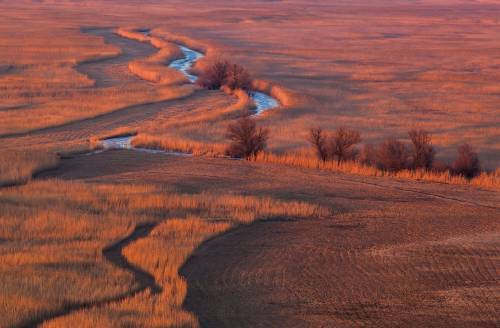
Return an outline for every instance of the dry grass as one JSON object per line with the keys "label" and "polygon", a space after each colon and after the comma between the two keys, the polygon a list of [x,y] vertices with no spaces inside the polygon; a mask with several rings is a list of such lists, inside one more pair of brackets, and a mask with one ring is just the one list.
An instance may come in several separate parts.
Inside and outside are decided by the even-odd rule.
{"label": "dry grass", "polygon": [[[0,65],[4,65],[5,74],[0,74],[0,118],[0,135],[28,131],[62,124],[80,119],[93,117],[125,107],[179,98],[190,94],[193,90],[188,86],[156,87],[145,83],[139,79],[104,87],[96,87],[96,80],[78,71],[80,67],[88,66],[108,58],[114,58],[121,54],[121,49],[104,43],[102,38],[70,28],[62,22],[55,24],[49,20],[39,19],[36,31],[31,31],[31,27],[19,28],[18,24],[23,21],[20,17],[28,13],[14,11],[13,15],[0,23],[0,33],[4,47],[0,55]],[[150,41],[155,47],[161,47],[161,51],[144,61],[150,64],[154,62],[159,66],[161,61],[176,55],[175,46],[156,38]],[[125,77],[129,74],[126,61],[120,66],[120,57],[113,59],[113,72],[98,72],[99,76],[105,74],[111,73],[117,76]],[[23,43],[18,40],[24,39],[24,33],[28,33],[34,39],[29,43]],[[177,80],[183,80],[174,71]]]}
{"label": "dry grass", "polygon": [[[42,90],[56,85],[65,90],[69,86],[91,86],[92,81],[72,69],[73,64],[89,58],[113,54],[117,49],[104,43],[98,38],[80,33],[79,26],[95,26],[102,22],[102,12],[110,12],[117,26],[145,26],[144,17],[148,17],[148,26],[154,26],[153,35],[163,40],[182,43],[206,53],[208,61],[222,54],[249,69],[253,75],[291,92],[281,96],[279,91],[271,91],[286,107],[264,114],[266,125],[272,126],[274,135],[269,146],[276,152],[297,150],[305,146],[307,129],[320,123],[326,129],[344,126],[361,130],[366,143],[377,143],[388,134],[403,138],[407,130],[415,127],[427,130],[435,136],[435,143],[444,159],[451,159],[457,145],[468,141],[479,151],[481,160],[487,168],[494,168],[498,162],[498,121],[495,116],[498,102],[498,60],[493,49],[498,48],[498,7],[483,4],[469,5],[458,3],[449,4],[426,2],[425,7],[402,1],[376,3],[364,1],[307,4],[307,10],[303,10],[305,2],[252,2],[227,10],[229,2],[224,0],[188,6],[174,0],[160,3],[145,2],[139,14],[131,2],[123,1],[119,7],[108,3],[93,3],[83,7],[67,1],[41,5],[2,4],[4,11],[0,32],[4,47],[0,56],[0,85],[3,95],[12,94],[1,101],[10,108],[22,105],[29,115],[45,116],[46,123],[39,125],[57,124],[46,111],[52,111],[52,106],[41,104],[37,95],[19,94],[8,86],[31,90]],[[17,112],[18,124],[11,117],[0,131],[21,131],[25,122],[33,127],[33,123],[21,121],[22,114]],[[158,80],[151,67],[138,67],[138,71],[150,72],[149,80]],[[72,111],[68,101],[55,115]],[[106,102],[107,95],[95,97],[95,104]],[[259,90],[270,90],[266,83],[259,82]],[[430,25],[434,28],[432,35],[426,32]],[[205,61],[200,61],[195,70],[202,68]],[[30,106],[40,107],[41,111],[34,111]],[[23,41],[29,33],[31,42]],[[90,102],[85,111],[93,110]],[[84,115],[83,110],[74,116]],[[448,23],[457,19],[454,25]]]}
{"label": "dry grass", "polygon": [[[457,145],[467,141],[480,150],[480,155],[487,167],[493,168],[498,161],[498,137],[498,119],[493,119],[498,99],[498,71],[493,49],[498,48],[498,40],[494,36],[499,30],[498,7],[427,3],[424,7],[403,1],[376,3],[368,1],[315,3],[301,1],[287,2],[252,2],[242,8],[226,11],[227,1],[217,1],[194,8],[178,8],[174,18],[163,21],[158,29],[169,33],[203,41],[215,53],[222,54],[247,68],[257,77],[300,93],[301,97],[285,108],[266,114],[267,123],[275,129],[271,147],[277,151],[295,150],[305,146],[307,129],[320,123],[326,130],[343,125],[362,131],[364,140],[370,143],[378,142],[388,134],[402,138],[410,128],[419,127],[431,132],[444,159],[451,159]],[[434,28],[432,34],[425,32],[430,25]],[[452,27],[448,21],[460,17]]]}
{"label": "dry grass", "polygon": [[175,136],[167,137],[160,137],[144,134],[140,134],[133,138],[132,145],[138,148],[143,148],[161,150],[191,154],[196,155],[205,155],[217,157],[223,156],[225,148],[225,144],[214,144],[194,141],[176,137]]}
{"label": "dry grass", "polygon": [[34,149],[12,150],[0,150],[0,187],[7,185],[14,184],[23,183],[31,179],[32,176],[38,172],[55,167],[59,164],[59,159],[57,155],[49,150],[45,149],[40,149],[32,148]]}
{"label": "dry grass", "polygon": [[318,159],[313,154],[304,154],[296,153],[282,154],[264,153],[257,156],[256,161],[259,162],[290,165],[293,166],[319,169],[358,175],[385,177],[391,177],[425,181],[463,185],[469,185],[496,190],[500,190],[500,169],[490,173],[484,172],[474,178],[469,180],[461,176],[453,175],[449,171],[443,172],[436,172],[419,169],[415,170],[404,170],[393,172],[382,170],[375,167],[362,164],[358,162],[348,161],[339,163],[336,161],[328,161],[324,162]]}
{"label": "dry grass", "polygon": [[[108,322],[110,327],[124,326],[130,319],[137,326],[167,325],[173,322],[197,322],[180,308],[185,292],[185,283],[177,274],[178,269],[193,250],[206,238],[240,223],[249,223],[256,219],[278,216],[304,217],[328,215],[329,211],[315,205],[297,202],[285,202],[269,198],[232,195],[192,194],[180,194],[173,191],[146,185],[95,185],[54,180],[32,182],[22,187],[0,190],[0,269],[2,294],[0,301],[2,316],[0,326],[11,326],[33,319],[61,308],[63,304],[108,298],[128,291],[136,286],[129,273],[111,266],[101,255],[101,249],[128,234],[136,224],[147,222],[163,222],[153,230],[151,236],[130,245],[125,251],[126,258],[153,274],[164,291],[159,295],[152,295],[147,292],[139,294],[133,298],[96,309],[83,311],[55,321],[53,326],[67,326],[76,322],[81,326],[92,326],[91,322]],[[133,310],[134,315],[127,315],[127,310]]]}
{"label": "dry grass", "polygon": [[[490,167],[498,160],[498,71],[498,7],[456,6],[452,11],[440,6],[402,3],[330,2],[247,2],[237,9],[228,1],[199,2],[194,7],[177,0],[145,3],[139,13],[136,2],[89,2],[84,6],[69,0],[55,3],[16,2],[0,4],[0,134],[23,132],[95,116],[135,104],[144,104],[191,95],[194,87],[170,85],[183,82],[183,78],[160,65],[180,55],[171,42],[178,42],[208,54],[192,71],[199,72],[208,61],[222,54],[247,68],[261,80],[255,82],[256,89],[272,94],[285,106],[266,113],[260,123],[272,128],[271,151],[296,152],[305,146],[308,128],[319,123],[324,127],[348,126],[362,131],[365,142],[376,142],[389,134],[402,137],[413,125],[429,130],[446,158],[458,144],[467,141],[480,149]],[[45,315],[73,303],[111,298],[137,287],[131,274],[112,266],[104,259],[100,250],[130,233],[136,225],[146,222],[161,222],[149,236],[125,248],[127,259],[153,274],[164,290],[159,296],[145,292],[121,302],[83,311],[49,322],[45,326],[103,327],[197,325],[195,317],[180,308],[187,286],[176,272],[200,242],[235,225],[273,216],[327,216],[330,211],[311,204],[237,195],[185,194],[151,185],[106,185],[48,180],[0,190],[0,326],[13,326]],[[177,150],[213,156],[222,153],[225,126],[252,104],[241,94],[238,99],[216,97],[188,112],[165,112],[140,127],[135,145]],[[97,26],[110,21],[119,26],[143,26],[145,16],[153,29],[153,37],[145,38],[130,30],[120,30],[123,35],[160,49],[150,57],[115,63],[99,77],[124,77],[111,86],[97,87],[99,80],[78,71],[82,63],[116,57],[121,51],[98,37],[81,33],[80,26]],[[468,180],[444,174],[405,171],[392,174],[353,163],[321,163],[309,155],[262,155],[257,161],[372,176],[388,176],[499,189],[499,171]],[[2,153],[0,183],[28,180],[33,173],[56,164],[58,158],[50,152],[29,151],[26,144],[17,153]],[[137,128],[126,126],[110,134]],[[157,85],[141,82],[134,74]]]}
{"label": "dry grass", "polygon": [[[414,170],[404,170],[393,172],[379,169],[373,166],[363,164],[356,161],[347,161],[339,163],[337,161],[329,160],[325,162],[320,160],[313,154],[308,151],[280,154],[269,152],[259,154],[254,160],[257,162],[277,164],[282,164],[299,167],[312,168],[357,175],[368,176],[400,178],[459,185],[470,185],[478,187],[496,190],[500,190],[500,169],[490,172],[482,172],[479,176],[469,179],[459,176],[453,174],[448,171],[440,172],[420,169]],[[202,156],[224,157],[227,146],[227,142],[223,141],[216,143],[212,143],[201,141],[196,141],[185,138],[179,138],[174,135],[166,136],[154,136],[146,134],[140,134],[133,138],[132,143],[135,147],[179,152]]]}
{"label": "dry grass", "polygon": [[[40,104],[27,106],[21,109],[8,111],[1,113],[2,117],[0,128],[0,134],[7,134],[28,131],[58,125],[85,118],[89,118],[130,106],[144,104],[180,98],[188,95],[192,92],[192,88],[188,86],[182,86],[173,88],[163,88],[141,87],[133,88],[129,87],[114,89],[102,89],[74,91],[65,91],[63,97],[59,98],[57,96],[52,100],[43,101],[39,99]],[[37,121],[29,118],[34,116],[38,117]]]}
{"label": "dry grass", "polygon": [[116,31],[118,35],[141,42],[147,42],[160,50],[156,53],[148,58],[140,59],[129,62],[128,67],[130,71],[145,80],[156,83],[167,85],[180,84],[188,82],[184,75],[176,70],[170,68],[165,65],[176,59],[182,58],[183,54],[177,45],[154,36],[146,35],[129,28],[120,28]]}
{"label": "dry grass", "polygon": [[267,81],[256,79],[253,82],[252,88],[256,90],[270,95],[279,101],[280,106],[284,108],[295,108],[307,106],[313,99],[309,99],[298,91],[294,91],[283,86]]}
{"label": "dry grass", "polygon": [[[243,115],[255,106],[248,94],[241,90],[231,91],[225,90],[231,97],[218,96],[211,99],[190,111],[182,111],[178,113],[168,113],[158,116],[153,120],[142,125],[136,130],[140,133],[132,140],[134,147],[158,149],[183,152],[200,155],[222,156],[224,152],[224,137],[227,126],[232,120]],[[212,91],[215,95],[218,91]]]}

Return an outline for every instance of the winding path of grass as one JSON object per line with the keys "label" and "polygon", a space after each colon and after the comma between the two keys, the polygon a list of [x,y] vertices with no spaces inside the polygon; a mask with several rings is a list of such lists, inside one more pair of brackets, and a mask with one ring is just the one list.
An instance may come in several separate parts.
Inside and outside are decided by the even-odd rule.
{"label": "winding path of grass", "polygon": [[102,253],[105,259],[117,267],[133,274],[135,282],[138,286],[125,293],[110,297],[86,302],[72,303],[68,303],[62,308],[57,311],[41,314],[38,318],[20,325],[21,328],[26,328],[37,327],[48,321],[64,316],[77,311],[99,307],[113,303],[122,301],[127,298],[132,297],[148,288],[152,294],[159,294],[162,290],[161,286],[157,283],[153,275],[137,266],[129,262],[122,252],[125,247],[140,239],[148,237],[151,231],[156,227],[158,223],[149,223],[136,226],[132,233],[115,243],[103,249]]}

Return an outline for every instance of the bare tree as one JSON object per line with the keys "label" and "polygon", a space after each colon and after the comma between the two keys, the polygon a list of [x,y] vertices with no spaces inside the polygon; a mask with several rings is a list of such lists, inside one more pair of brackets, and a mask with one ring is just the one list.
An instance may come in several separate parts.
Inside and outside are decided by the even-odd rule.
{"label": "bare tree", "polygon": [[310,131],[308,138],[308,141],[312,144],[319,159],[323,160],[321,161],[326,161],[328,158],[328,154],[326,145],[327,141],[325,135],[320,127],[316,127],[318,128],[311,128]]}
{"label": "bare tree", "polygon": [[438,172],[448,172],[452,171],[452,169],[449,164],[444,161],[436,160],[434,160],[432,168],[433,171]]}
{"label": "bare tree", "polygon": [[269,132],[267,129],[257,127],[255,120],[249,117],[243,117],[234,123],[229,125],[227,130],[226,137],[232,142],[226,150],[226,155],[236,158],[244,158],[249,159],[255,156],[266,148]]}
{"label": "bare tree", "polygon": [[219,59],[213,62],[206,67],[201,74],[198,80],[198,84],[208,89],[215,90],[220,88],[227,83],[227,79],[231,64],[227,60]]}
{"label": "bare tree", "polygon": [[371,144],[365,144],[363,147],[359,156],[359,162],[366,165],[376,166],[377,164],[377,150],[375,146]]}
{"label": "bare tree", "polygon": [[213,90],[221,88],[222,86],[226,86],[232,90],[241,89],[248,91],[252,89],[252,79],[248,71],[243,67],[237,64],[233,64],[226,60],[222,59],[218,59],[206,67],[198,79],[198,84],[206,88]]}
{"label": "bare tree", "polygon": [[462,175],[467,178],[472,178],[478,175],[481,171],[480,162],[477,154],[469,144],[464,144],[459,146],[457,150],[457,157],[452,166],[454,173]]}
{"label": "bare tree", "polygon": [[380,168],[386,170],[397,171],[408,168],[409,164],[410,155],[410,151],[407,144],[401,142],[395,139],[387,139],[378,147],[377,156],[377,163]]}
{"label": "bare tree", "polygon": [[352,159],[353,155],[353,146],[361,141],[361,137],[358,131],[351,130],[344,128],[338,128],[332,135],[329,139],[328,146],[329,152],[332,156],[337,158],[337,162],[340,163],[340,162],[348,159]]}
{"label": "bare tree", "polygon": [[418,168],[431,169],[434,161],[435,153],[434,147],[432,146],[431,139],[432,141],[431,135],[427,132],[423,130],[410,130],[408,134],[412,143],[412,152],[411,156],[412,160],[413,168]]}
{"label": "bare tree", "polygon": [[252,79],[248,71],[243,67],[237,64],[231,64],[227,74],[226,81],[225,85],[229,87],[229,88],[233,90],[240,89],[247,91],[251,89],[252,85]]}

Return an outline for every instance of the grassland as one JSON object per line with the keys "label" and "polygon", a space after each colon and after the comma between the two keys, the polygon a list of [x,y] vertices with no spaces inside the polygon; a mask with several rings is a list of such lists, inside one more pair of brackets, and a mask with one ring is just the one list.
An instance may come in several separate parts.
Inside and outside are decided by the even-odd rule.
{"label": "grassland", "polygon": [[[348,3],[335,2],[311,4],[298,1],[283,3],[252,3],[233,10],[224,10],[226,2],[211,3],[207,13],[203,7],[178,12],[176,18],[161,23],[160,29],[202,40],[251,70],[260,79],[274,82],[300,94],[300,98],[291,100],[288,107],[268,114],[263,123],[272,128],[271,147],[279,152],[304,148],[308,128],[319,124],[326,128],[345,126],[361,130],[365,143],[377,142],[388,136],[404,138],[408,130],[415,127],[427,129],[434,134],[436,143],[444,159],[452,158],[455,147],[464,142],[469,142],[479,149],[486,167],[493,168],[498,164],[498,121],[495,114],[498,101],[498,64],[494,54],[499,45],[498,34],[498,6],[465,4],[418,4],[356,1]],[[259,60],[254,59],[257,52]]]}
{"label": "grassland", "polygon": [[[81,31],[79,27],[60,24],[51,24],[47,21],[39,21],[35,29],[17,29],[15,24],[22,24],[27,18],[22,10],[2,20],[1,35],[6,49],[0,57],[0,63],[13,66],[6,74],[0,75],[1,105],[0,113],[2,118],[0,125],[0,135],[16,134],[63,124],[70,122],[93,117],[135,105],[154,103],[185,96],[192,91],[182,86],[160,87],[149,85],[133,75],[128,68],[130,62],[136,58],[141,58],[155,52],[153,47],[127,40],[114,35],[113,29],[85,29]],[[28,34],[36,42],[23,42]],[[160,51],[156,56],[164,58],[164,53]],[[113,42],[114,46],[104,43]]]}
{"label": "grassland", "polygon": [[[186,289],[185,283],[177,274],[178,269],[196,246],[211,235],[229,229],[232,225],[275,216],[300,216],[304,217],[326,215],[329,211],[310,204],[236,195],[182,194],[149,185],[94,185],[54,180],[48,180],[17,188],[0,190],[2,255],[0,269],[2,277],[1,326],[13,326],[31,322],[41,323],[45,319],[44,327],[67,327],[72,322],[79,322],[84,326],[106,321],[110,327],[125,326],[128,321],[135,326],[181,325],[187,318],[193,327],[196,321],[180,310]],[[66,306],[104,299],[113,299],[113,295],[120,295],[137,287],[140,281],[135,281],[130,273],[115,267],[105,260],[100,250],[129,233],[134,226],[146,222],[159,224],[148,237],[127,247],[123,253],[129,261],[153,273],[163,292],[156,295],[147,290],[121,302],[111,302],[102,308],[84,310],[58,319],[53,322],[46,320]],[[132,310],[136,312],[133,316],[125,314]]]}
{"label": "grassland", "polygon": [[[183,42],[206,52],[211,57],[221,54],[249,68],[260,81],[261,89],[268,80],[288,91],[275,91],[287,106],[264,117],[262,123],[272,127],[271,149],[278,152],[304,149],[308,127],[320,124],[326,128],[345,126],[360,130],[365,143],[377,142],[389,135],[404,138],[409,128],[420,127],[430,131],[443,159],[451,159],[457,145],[467,142],[478,148],[485,167],[494,169],[498,162],[498,122],[496,113],[498,72],[495,52],[498,47],[498,7],[494,4],[471,4],[459,1],[445,4],[429,1],[421,4],[355,1],[349,4],[338,2],[307,4],[307,10],[301,1],[283,3],[259,2],[243,4],[237,9],[226,9],[228,2],[220,0],[209,5],[199,1],[195,6],[181,6],[175,1],[161,4],[153,0],[144,6],[139,16],[127,2],[118,5],[98,2],[82,7],[63,1],[56,6],[31,4],[27,7],[20,4],[5,5],[2,34],[6,48],[0,59],[0,66],[7,67],[20,60],[30,67],[14,74],[18,66],[1,75],[4,80],[21,74],[24,89],[34,85],[59,83],[65,90],[69,86],[89,86],[93,82],[72,69],[74,64],[89,58],[114,55],[119,51],[95,37],[80,33],[80,26],[99,26],[98,8],[107,8],[115,13],[114,24],[119,26],[152,27],[158,38]],[[38,127],[56,124],[69,119],[66,109],[74,96],[82,108],[72,117],[88,115],[89,109],[103,112],[119,108],[134,99],[159,99],[142,84],[133,90],[99,90],[78,98],[78,92],[62,99],[48,99],[53,105],[40,105],[36,95],[32,101],[10,90],[9,109],[34,103],[42,109],[28,114],[52,113],[45,123],[22,122],[19,109],[9,110],[5,116],[3,133]],[[62,70],[52,80],[49,74],[34,74],[31,70],[48,70],[46,61]],[[39,41],[33,43],[22,43],[27,32]],[[14,84],[6,81],[2,85],[8,89]],[[143,16],[148,16],[148,24],[144,24]],[[55,36],[45,43],[48,34]]]}
{"label": "grassland", "polygon": [[17,150],[5,150],[0,153],[0,180],[0,187],[25,182],[32,178],[33,175],[37,173],[57,166],[59,161],[58,156],[52,151],[46,149],[34,148],[29,149]]}
{"label": "grassland", "polygon": [[[467,141],[476,147],[486,168],[498,167],[498,60],[500,7],[494,3],[377,1],[372,2],[248,1],[235,7],[232,1],[155,1],[129,1],[42,2],[20,1],[0,5],[0,185],[27,184],[0,188],[0,327],[41,325],[45,327],[276,326],[282,325],[315,326],[494,326],[498,324],[497,281],[494,270],[498,267],[498,170],[470,181],[445,174],[403,171],[394,175],[354,163],[319,163],[306,148],[308,128],[320,125],[327,129],[344,126],[360,130],[366,144],[391,136],[404,138],[407,130],[417,127],[429,130],[443,159],[449,159],[456,146]],[[227,124],[253,106],[247,94],[204,90],[193,86],[165,64],[181,55],[174,43],[184,44],[207,54],[192,71],[197,73],[212,59],[223,56],[252,70],[255,88],[278,97],[282,106],[259,117],[257,123],[271,129],[270,152],[251,162],[220,158],[225,148],[224,134]],[[138,146],[190,152],[198,156],[186,157],[128,151],[111,151],[82,156],[103,137],[138,133],[133,142]],[[137,31],[151,27],[149,36]]]}

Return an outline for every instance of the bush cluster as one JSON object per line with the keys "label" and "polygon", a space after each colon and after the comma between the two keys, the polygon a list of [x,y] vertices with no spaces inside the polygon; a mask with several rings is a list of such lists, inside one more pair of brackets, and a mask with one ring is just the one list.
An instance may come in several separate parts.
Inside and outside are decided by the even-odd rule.
{"label": "bush cluster", "polygon": [[200,75],[198,80],[198,84],[208,89],[213,90],[219,89],[222,87],[227,87],[232,90],[241,89],[247,91],[251,91],[252,81],[251,75],[245,68],[237,64],[231,63],[226,60],[216,60],[207,66]]}
{"label": "bush cluster", "polygon": [[[363,164],[373,166],[383,170],[394,172],[404,170],[411,170],[448,171],[454,174],[463,176],[470,179],[478,176],[481,172],[480,162],[477,154],[470,145],[464,144],[458,147],[456,158],[451,165],[435,160],[436,151],[432,144],[432,136],[425,130],[412,130],[408,132],[410,143],[394,139],[387,139],[377,145],[366,144],[360,151],[354,147],[361,142],[361,136],[358,131],[342,128],[329,132],[325,132],[320,128],[311,128],[309,134],[309,141],[313,147],[318,158],[323,161],[335,160],[339,164],[344,161],[357,161]],[[261,152],[265,150],[269,136],[269,130],[257,127],[256,121],[250,117],[243,117],[228,126],[226,136],[230,143],[226,150],[226,155],[235,158],[242,158],[249,159],[254,158]]]}
{"label": "bush cluster", "polygon": [[318,157],[323,161],[336,159],[339,163],[345,160],[351,160],[355,158],[357,154],[353,146],[357,144],[361,141],[360,133],[356,131],[343,128],[338,129],[332,133],[326,133],[320,128],[314,128],[310,130],[309,140],[314,147]]}
{"label": "bush cluster", "polygon": [[267,129],[257,127],[255,120],[247,116],[248,117],[243,117],[234,123],[229,125],[227,131],[226,136],[231,142],[229,146],[226,150],[226,155],[235,158],[243,158],[248,159],[256,157],[258,153],[262,151],[266,148],[269,132]]}
{"label": "bush cluster", "polygon": [[481,170],[479,159],[477,154],[470,145],[464,144],[458,147],[456,160],[450,165],[435,160],[436,151],[432,144],[432,136],[425,130],[412,130],[408,132],[409,142],[404,142],[393,138],[387,139],[377,145],[366,145],[359,151],[353,147],[361,141],[360,133],[354,130],[340,128],[332,132],[325,132],[320,128],[311,128],[309,134],[309,141],[312,145],[319,159],[323,161],[335,160],[339,163],[348,160],[354,160],[366,165],[375,166],[380,169],[388,171],[413,170],[420,169],[438,171],[449,171],[455,174],[464,176],[470,179],[480,174]]}

